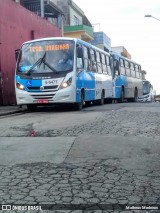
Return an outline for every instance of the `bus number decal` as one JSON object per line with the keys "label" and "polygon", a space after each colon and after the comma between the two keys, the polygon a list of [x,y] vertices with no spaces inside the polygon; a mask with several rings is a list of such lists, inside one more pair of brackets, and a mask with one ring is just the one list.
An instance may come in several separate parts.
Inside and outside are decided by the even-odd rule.
{"label": "bus number decal", "polygon": [[43,80],[42,83],[43,87],[45,84],[46,86],[49,85],[57,85],[58,81],[53,79],[49,79],[51,80]]}

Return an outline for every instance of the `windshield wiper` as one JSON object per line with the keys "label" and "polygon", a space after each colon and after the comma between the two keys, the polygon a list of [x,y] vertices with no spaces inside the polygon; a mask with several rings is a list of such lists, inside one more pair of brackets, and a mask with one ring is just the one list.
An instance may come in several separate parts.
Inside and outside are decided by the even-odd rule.
{"label": "windshield wiper", "polygon": [[27,72],[26,74],[29,75],[30,75],[30,74],[36,66],[40,67],[40,66],[45,59],[46,55],[46,51],[41,59],[40,57],[31,67]]}
{"label": "windshield wiper", "polygon": [[45,52],[42,58],[38,59],[38,61],[33,65],[32,66],[28,71],[27,74],[28,75],[31,73],[36,66],[39,67],[40,67],[43,62],[49,69],[50,69],[54,72],[58,73],[57,70],[54,69],[51,65],[46,62],[46,52]]}
{"label": "windshield wiper", "polygon": [[46,59],[42,60],[42,64],[43,63],[54,72],[58,73],[56,69],[55,69],[49,64],[44,60]]}

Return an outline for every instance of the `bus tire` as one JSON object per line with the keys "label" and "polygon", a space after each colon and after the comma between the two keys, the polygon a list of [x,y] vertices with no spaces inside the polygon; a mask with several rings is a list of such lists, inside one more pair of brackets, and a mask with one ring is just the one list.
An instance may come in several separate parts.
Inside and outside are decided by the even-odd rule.
{"label": "bus tire", "polygon": [[103,105],[105,101],[105,94],[104,90],[102,90],[101,95],[101,99],[97,100],[97,104],[99,105]]}
{"label": "bus tire", "polygon": [[33,104],[27,104],[27,107],[28,111],[36,111],[37,107],[37,105]]}
{"label": "bus tire", "polygon": [[113,100],[110,98],[106,98],[105,101],[105,103],[110,104],[108,103],[112,103]]}
{"label": "bus tire", "polygon": [[85,106],[91,106],[91,101],[85,101]]}
{"label": "bus tire", "polygon": [[136,88],[134,94],[133,102],[137,102],[138,100],[138,92]]}
{"label": "bus tire", "polygon": [[83,109],[84,103],[84,93],[85,92],[81,91],[80,102],[76,103],[76,107],[75,105],[76,110],[80,110],[79,111]]}
{"label": "bus tire", "polygon": [[119,103],[123,103],[124,101],[124,96],[125,98],[124,92],[124,88],[122,86],[121,91],[121,93],[119,101]]}

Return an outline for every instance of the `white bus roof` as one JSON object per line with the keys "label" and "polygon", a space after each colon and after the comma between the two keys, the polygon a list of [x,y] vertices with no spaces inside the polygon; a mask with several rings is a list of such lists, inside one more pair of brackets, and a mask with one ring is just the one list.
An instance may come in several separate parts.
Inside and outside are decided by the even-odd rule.
{"label": "white bus roof", "polygon": [[25,44],[29,43],[33,42],[31,43],[36,42],[43,41],[58,40],[68,40],[72,41],[72,40],[76,42],[77,41],[82,42],[80,43],[85,44],[89,47],[93,47],[95,50],[100,51],[105,54],[106,54],[110,55],[111,54],[107,52],[102,49],[99,48],[93,45],[82,40],[77,38],[65,37],[45,37],[47,38],[43,38],[31,40],[28,41],[23,43],[22,46]]}
{"label": "white bus roof", "polygon": [[61,40],[77,40],[77,38],[65,37],[45,37],[47,38],[43,38],[31,40],[25,42],[22,44],[27,44],[28,43],[41,41],[52,40],[58,40],[56,39]]}

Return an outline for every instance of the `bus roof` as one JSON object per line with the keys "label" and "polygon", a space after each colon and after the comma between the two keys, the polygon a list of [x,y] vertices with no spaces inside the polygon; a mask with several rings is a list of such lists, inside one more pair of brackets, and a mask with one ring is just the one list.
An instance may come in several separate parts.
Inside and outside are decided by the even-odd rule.
{"label": "bus roof", "polygon": [[116,57],[114,58],[118,59],[121,58],[126,60],[130,62],[134,62],[132,63],[142,66],[140,64],[130,59],[123,56],[118,53],[114,52],[110,52],[111,55],[115,55]]}
{"label": "bus roof", "polygon": [[47,38],[43,38],[31,40],[28,41],[23,43],[22,45],[27,44],[33,42],[31,43],[36,42],[43,41],[58,40],[68,40],[78,42],[85,45],[90,48],[94,48],[94,49],[103,53],[106,54],[110,55],[110,54],[102,49],[99,48],[93,45],[82,40],[77,38],[65,37],[45,37]]}
{"label": "bus roof", "polygon": [[76,38],[64,37],[45,37],[47,38],[43,38],[31,40],[25,42],[22,44],[25,44],[33,42],[44,41],[46,41],[49,40],[47,41],[52,40],[58,40],[56,39],[61,40],[76,40]]}

